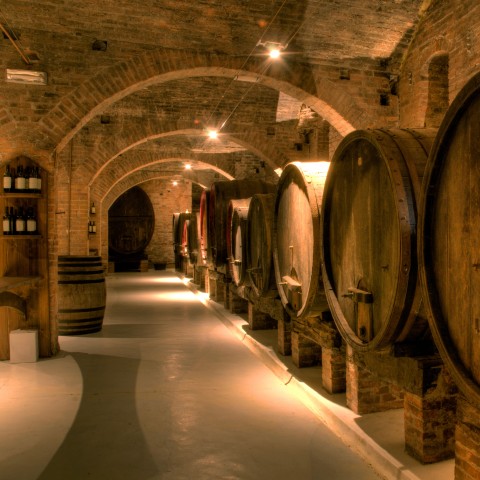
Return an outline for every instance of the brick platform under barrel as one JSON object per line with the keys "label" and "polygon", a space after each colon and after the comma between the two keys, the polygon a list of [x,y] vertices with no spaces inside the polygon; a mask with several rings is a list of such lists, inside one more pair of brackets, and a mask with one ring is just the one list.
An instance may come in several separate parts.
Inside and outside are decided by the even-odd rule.
{"label": "brick platform under barrel", "polygon": [[457,422],[455,432],[455,480],[478,480],[480,477],[480,409],[467,401],[463,395],[459,395],[457,409]]}
{"label": "brick platform under barrel", "polygon": [[329,394],[345,392],[345,348],[341,337],[337,329],[329,312],[323,312],[320,316],[292,320],[292,359],[295,365],[300,368],[311,366],[318,364],[322,364],[322,386]]}

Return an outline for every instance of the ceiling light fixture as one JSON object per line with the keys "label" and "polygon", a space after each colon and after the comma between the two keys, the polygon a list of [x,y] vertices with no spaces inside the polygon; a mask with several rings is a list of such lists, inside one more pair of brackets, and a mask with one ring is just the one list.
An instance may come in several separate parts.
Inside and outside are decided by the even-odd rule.
{"label": "ceiling light fixture", "polygon": [[190,170],[192,167],[192,165],[188,163],[186,165],[185,163],[185,168],[186,170]]}
{"label": "ceiling light fixture", "polygon": [[216,130],[211,129],[207,131],[208,137],[211,139],[217,139],[218,137],[218,131]]}
{"label": "ceiling light fixture", "polygon": [[6,72],[6,82],[12,83],[16,83],[38,85],[47,85],[47,74],[44,72],[28,70],[8,69],[7,67]]}
{"label": "ceiling light fixture", "polygon": [[257,46],[261,46],[265,48],[268,52],[268,55],[273,59],[278,59],[281,55],[284,50],[285,50],[286,46],[281,44],[277,42],[261,42],[261,41],[257,43]]}

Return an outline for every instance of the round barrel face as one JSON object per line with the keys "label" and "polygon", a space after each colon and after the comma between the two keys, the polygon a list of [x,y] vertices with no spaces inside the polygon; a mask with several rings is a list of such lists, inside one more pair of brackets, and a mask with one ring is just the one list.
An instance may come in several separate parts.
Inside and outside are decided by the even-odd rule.
{"label": "round barrel face", "polygon": [[398,219],[398,212],[388,169],[376,146],[364,139],[357,139],[346,146],[332,165],[327,186],[324,223],[324,259],[330,288],[329,299],[334,298],[332,310],[340,328],[353,343],[375,342],[375,338],[383,333],[395,307],[401,258],[399,248],[401,234]]}
{"label": "round barrel face", "polygon": [[275,203],[275,195],[271,194],[269,195],[255,195],[252,199],[248,214],[248,231],[249,237],[247,257],[248,269],[248,275],[251,284],[257,296],[261,296],[272,290],[271,279],[273,270],[272,245],[273,216]]}
{"label": "round barrel face", "polygon": [[321,196],[328,166],[327,162],[317,162],[310,164],[289,164],[284,171],[280,180],[275,208],[274,235],[274,255],[275,275],[279,293],[283,304],[290,314],[296,317],[313,316],[328,308],[326,300],[322,306],[316,301],[319,296],[324,299],[323,284],[319,280],[321,275],[320,268],[320,220]]}
{"label": "round barrel face", "polygon": [[480,202],[480,76],[476,76],[464,89],[452,105],[440,129],[427,170],[426,194],[421,237],[422,280],[429,310],[432,332],[442,356],[456,377],[457,383],[469,397],[473,393],[480,399]]}
{"label": "round barrel face", "polygon": [[231,248],[232,252],[232,268],[231,270],[234,283],[238,286],[243,283],[244,273],[243,274],[245,260],[243,238],[245,234],[242,230],[244,229],[244,223],[240,220],[234,222],[232,229],[232,244]]}

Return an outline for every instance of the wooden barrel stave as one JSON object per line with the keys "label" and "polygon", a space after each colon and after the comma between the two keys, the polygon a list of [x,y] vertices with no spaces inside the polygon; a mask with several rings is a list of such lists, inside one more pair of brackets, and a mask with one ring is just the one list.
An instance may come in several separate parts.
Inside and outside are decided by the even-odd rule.
{"label": "wooden barrel stave", "polygon": [[273,230],[276,194],[257,194],[252,196],[249,208],[247,221],[249,238],[247,252],[247,271],[249,279],[249,285],[252,287],[253,293],[257,298],[264,297],[269,297],[278,295],[277,287],[275,279],[275,272],[273,266]]}
{"label": "wooden barrel stave", "polygon": [[361,130],[346,136],[335,152],[326,185],[323,208],[323,263],[322,268],[328,302],[338,328],[347,342],[356,349],[364,351],[383,348],[396,342],[411,340],[413,333],[428,336],[428,326],[423,311],[419,282],[416,249],[417,206],[419,201],[421,180],[429,149],[436,130],[426,129],[419,131],[393,129],[389,130]]}
{"label": "wooden barrel stave", "polygon": [[420,273],[429,321],[435,343],[461,391],[474,402],[480,403],[480,234],[480,170],[478,160],[480,145],[480,74],[476,74],[464,87],[451,104],[444,118],[434,143],[425,174],[423,203],[420,210],[419,241]]}
{"label": "wooden barrel stave", "polygon": [[91,256],[59,256],[58,261],[58,310],[57,319],[59,335],[78,335],[94,333],[100,331],[102,327],[105,309],[106,296],[105,279],[101,257]]}

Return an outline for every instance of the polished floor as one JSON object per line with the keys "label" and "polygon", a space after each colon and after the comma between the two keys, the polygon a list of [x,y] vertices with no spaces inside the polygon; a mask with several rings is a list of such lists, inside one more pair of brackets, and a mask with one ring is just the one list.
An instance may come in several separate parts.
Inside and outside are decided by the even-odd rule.
{"label": "polished floor", "polygon": [[33,363],[0,362],[0,480],[144,480],[157,479],[322,480],[374,480],[379,478],[372,468],[326,427],[259,358],[252,353],[171,271],[111,275],[107,282],[107,309],[102,332],[86,336],[60,337],[62,351],[57,357]]}

